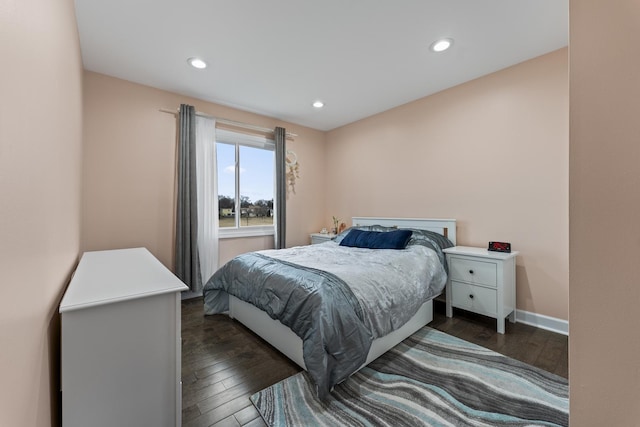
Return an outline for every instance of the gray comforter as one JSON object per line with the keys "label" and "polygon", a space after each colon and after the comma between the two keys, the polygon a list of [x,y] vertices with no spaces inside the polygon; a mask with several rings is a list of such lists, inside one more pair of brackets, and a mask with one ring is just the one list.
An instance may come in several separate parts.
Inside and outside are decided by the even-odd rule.
{"label": "gray comforter", "polygon": [[422,304],[441,292],[446,281],[442,252],[414,239],[405,250],[377,250],[343,247],[334,242],[277,250],[269,250],[239,255],[219,269],[204,287],[205,315],[228,311],[228,295],[231,294],[258,307],[288,327],[302,339],[304,360],[307,370],[315,382],[320,398],[325,397],[333,387],[357,370],[365,361],[373,339],[387,334],[400,327],[413,316]]}

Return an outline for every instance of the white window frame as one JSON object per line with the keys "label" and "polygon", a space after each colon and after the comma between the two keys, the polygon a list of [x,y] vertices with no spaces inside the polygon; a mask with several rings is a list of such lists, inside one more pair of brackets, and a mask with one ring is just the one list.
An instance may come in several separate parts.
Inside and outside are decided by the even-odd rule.
{"label": "white window frame", "polygon": [[[275,235],[275,225],[251,226],[240,226],[238,213],[241,212],[240,203],[240,181],[239,154],[240,146],[245,146],[263,149],[271,151],[275,151],[275,140],[262,136],[252,135],[221,129],[216,129],[216,150],[217,148],[217,143],[225,143],[235,146],[235,212],[235,227],[218,227],[218,235],[219,239],[246,237],[250,237],[271,236]],[[274,169],[274,188],[275,186],[275,167]],[[274,189],[274,204],[275,200],[275,187]]]}

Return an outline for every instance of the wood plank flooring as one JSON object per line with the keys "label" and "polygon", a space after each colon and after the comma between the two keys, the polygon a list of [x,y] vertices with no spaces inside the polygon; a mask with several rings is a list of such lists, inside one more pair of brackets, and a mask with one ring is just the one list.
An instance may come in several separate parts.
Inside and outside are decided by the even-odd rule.
{"label": "wood plank flooring", "polygon": [[[249,399],[252,394],[298,372],[300,368],[239,323],[224,315],[204,316],[202,297],[182,301],[182,335],[183,427],[226,426],[246,426],[253,427],[265,425]],[[568,374],[568,337],[518,323],[514,324],[507,322],[506,335],[496,334],[496,320],[456,310],[452,319],[444,316],[444,303],[435,302],[434,319],[430,326],[457,337],[477,344],[567,378]]]}

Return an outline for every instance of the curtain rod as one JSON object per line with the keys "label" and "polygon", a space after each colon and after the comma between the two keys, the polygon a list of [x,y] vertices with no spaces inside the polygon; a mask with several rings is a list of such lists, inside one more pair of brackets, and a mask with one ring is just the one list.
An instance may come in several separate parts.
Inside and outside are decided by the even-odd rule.
{"label": "curtain rod", "polygon": [[[236,121],[220,118],[196,111],[195,115],[202,117],[210,118],[216,120],[216,122],[228,125],[261,132],[266,133],[274,133],[274,129],[271,129]],[[179,114],[179,110],[174,110],[162,108],[158,111],[175,115]],[[298,135],[290,132],[286,132],[286,137],[289,138],[297,137]]]}

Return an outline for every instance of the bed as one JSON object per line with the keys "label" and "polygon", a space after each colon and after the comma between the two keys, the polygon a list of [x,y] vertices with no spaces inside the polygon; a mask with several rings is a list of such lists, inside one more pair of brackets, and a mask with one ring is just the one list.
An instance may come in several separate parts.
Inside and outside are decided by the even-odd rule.
{"label": "bed", "polygon": [[[412,230],[410,243],[404,251],[346,248],[333,241],[311,246],[258,252],[240,255],[218,270],[204,288],[205,314],[228,312],[229,316],[241,322],[309,373],[315,382],[319,397],[325,397],[335,385],[391,348],[431,321],[433,317],[432,299],[442,292],[446,278],[444,255],[433,249],[435,240],[442,248],[456,243],[456,221],[451,219],[421,219],[354,217],[350,230],[338,236],[336,242],[346,237],[351,229],[376,231]],[[387,313],[382,306],[386,299],[407,309]],[[416,275],[426,275],[429,286],[408,285]],[[388,286],[390,297],[381,298],[376,293]],[[275,281],[286,290],[274,290],[273,286],[263,284]],[[254,282],[260,296],[248,295]],[[372,270],[379,264],[388,264],[383,271]],[[381,280],[370,288],[370,280]],[[353,270],[352,265],[362,264],[359,270]],[[399,300],[399,295],[405,295],[406,301]],[[328,298],[315,298],[326,293]]]}

